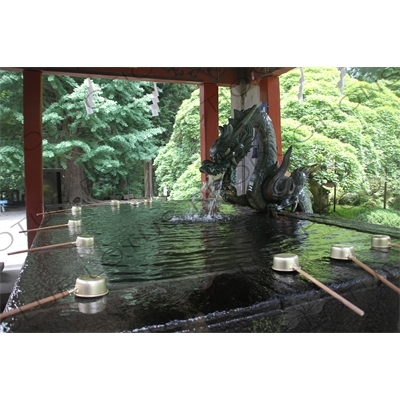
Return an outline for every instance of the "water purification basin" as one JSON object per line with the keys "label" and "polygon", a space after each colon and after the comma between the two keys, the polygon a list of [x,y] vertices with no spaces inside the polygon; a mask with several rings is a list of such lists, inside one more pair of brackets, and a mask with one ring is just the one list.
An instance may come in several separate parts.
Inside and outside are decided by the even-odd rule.
{"label": "water purification basin", "polygon": [[[81,212],[82,226],[75,230],[45,230],[37,233],[33,246],[37,247],[76,240],[77,235],[91,235],[94,239],[94,247],[80,248],[75,246],[29,253],[5,310],[20,306],[69,288],[82,275],[100,275],[106,278],[109,293],[105,297],[91,299],[70,296],[2,321],[2,332],[399,332],[399,296],[350,261],[330,259],[329,255],[332,244],[341,243],[354,247],[358,258],[396,285],[400,284],[399,249],[381,250],[371,249],[371,233],[344,228],[284,215],[272,219],[263,214],[247,208],[223,204],[218,215],[208,216],[202,201],[157,201],[136,205],[121,201],[118,208],[108,205],[92,207],[83,206]],[[272,269],[274,255],[280,253],[297,254],[302,269],[366,312],[364,316],[357,315],[297,273],[281,273]],[[60,213],[46,217],[42,225],[47,226],[65,223],[67,216]]]}

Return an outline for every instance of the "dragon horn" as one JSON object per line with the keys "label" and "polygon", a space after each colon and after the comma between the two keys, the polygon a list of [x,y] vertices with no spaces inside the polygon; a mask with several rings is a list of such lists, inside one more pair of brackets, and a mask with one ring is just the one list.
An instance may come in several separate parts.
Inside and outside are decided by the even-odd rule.
{"label": "dragon horn", "polygon": [[241,125],[243,125],[247,124],[252,117],[255,111],[257,110],[258,106],[256,105],[254,105],[251,109],[247,110],[245,116],[240,122]]}
{"label": "dragon horn", "polygon": [[251,109],[247,110],[246,113],[239,112],[238,110],[234,110],[235,118],[238,116],[244,115],[244,116],[235,127],[235,132],[239,130],[243,126],[247,124],[253,116],[254,112],[257,110],[258,106],[256,105],[254,105]]}

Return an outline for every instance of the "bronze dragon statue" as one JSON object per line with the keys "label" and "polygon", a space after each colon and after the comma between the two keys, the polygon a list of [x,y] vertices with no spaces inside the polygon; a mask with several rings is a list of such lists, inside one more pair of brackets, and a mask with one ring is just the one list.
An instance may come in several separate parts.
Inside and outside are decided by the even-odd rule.
{"label": "bronze dragon statue", "polygon": [[[312,213],[311,201],[305,187],[308,177],[308,172],[306,168],[299,168],[288,174],[287,172],[293,147],[288,148],[281,165],[278,165],[276,139],[272,122],[268,114],[261,110],[256,105],[251,108],[243,111],[234,110],[234,118],[230,118],[228,124],[219,127],[220,136],[212,145],[209,152],[211,160],[202,160],[200,171],[205,173],[212,178],[212,185],[219,188],[222,197],[226,202],[247,206],[262,212],[267,212],[274,216],[277,211],[289,208],[293,211],[308,212]],[[238,164],[248,153],[253,146],[253,128],[255,129],[258,139],[258,154],[257,161],[247,187],[246,193],[238,197],[236,189],[236,168]]]}

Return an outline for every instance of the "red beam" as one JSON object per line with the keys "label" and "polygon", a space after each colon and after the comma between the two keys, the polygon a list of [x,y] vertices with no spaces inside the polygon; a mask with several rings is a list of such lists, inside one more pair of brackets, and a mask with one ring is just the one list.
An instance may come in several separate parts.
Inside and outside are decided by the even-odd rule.
{"label": "red beam", "polygon": [[[82,77],[135,80],[138,81],[161,82],[192,84],[213,83],[222,86],[236,86],[238,83],[238,68],[230,67],[226,68],[212,67],[205,68],[201,67],[184,68],[180,67],[99,67],[35,67],[34,70],[41,70],[44,74],[61,75],[65,75],[77,77]],[[4,68],[15,71],[21,70],[21,68]]]}
{"label": "red beam", "polygon": [[32,70],[41,71],[45,74],[98,78],[135,80],[140,81],[163,82],[193,84],[212,83],[222,86],[234,87],[240,84],[243,78],[247,83],[256,84],[264,77],[273,75],[278,76],[293,68],[294,67],[248,67],[244,68],[230,67],[37,67],[33,68],[11,67],[0,67],[0,69],[4,69],[19,72],[26,70]]}
{"label": "red beam", "polygon": [[269,115],[273,123],[274,128],[276,137],[276,142],[278,149],[278,162],[281,163],[283,158],[282,149],[281,124],[280,92],[279,77],[275,76],[269,76],[262,79],[259,84],[260,88],[260,97],[261,103],[267,102],[269,110]]}
{"label": "red beam", "polygon": [[[42,150],[42,73],[39,71],[23,71],[23,87],[24,133],[24,152],[25,192],[27,226],[27,230],[39,227],[42,218],[35,215],[42,212],[44,203],[43,194],[43,173]],[[35,236],[35,232],[28,232],[28,247],[31,247],[33,240]]]}
{"label": "red beam", "polygon": [[[218,86],[215,84],[204,84],[200,86],[200,140],[201,160],[209,159],[209,150],[214,141],[218,138],[219,134],[218,127]],[[206,181],[206,174],[202,173],[202,186]]]}

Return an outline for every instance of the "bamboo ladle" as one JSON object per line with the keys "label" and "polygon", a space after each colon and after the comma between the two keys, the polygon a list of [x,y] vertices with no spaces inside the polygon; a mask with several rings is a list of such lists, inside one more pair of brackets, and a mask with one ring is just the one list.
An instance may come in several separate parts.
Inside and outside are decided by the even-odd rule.
{"label": "bamboo ladle", "polygon": [[73,289],[66,290],[63,292],[50,296],[43,299],[32,302],[17,308],[10,311],[4,312],[0,314],[0,320],[3,320],[2,319],[16,314],[22,312],[29,310],[35,307],[43,305],[50,302],[58,299],[63,298],[75,292],[77,288],[73,288]]}
{"label": "bamboo ladle", "polygon": [[69,220],[67,224],[64,224],[46,227],[36,228],[31,229],[27,230],[20,231],[19,233],[24,233],[29,232],[46,230],[59,228],[66,227],[76,227],[81,226],[81,220]]}
{"label": "bamboo ladle", "polygon": [[0,320],[7,317],[14,315],[18,313],[26,311],[38,306],[41,306],[48,303],[68,296],[73,293],[79,297],[90,298],[102,296],[106,295],[108,291],[104,277],[98,276],[85,275],[77,278],[75,286],[73,289],[69,289],[62,292],[27,304],[17,308],[0,314]]}
{"label": "bamboo ladle", "polygon": [[364,311],[360,309],[356,306],[332,290],[304,271],[300,268],[299,263],[298,257],[296,254],[288,253],[281,253],[274,256],[272,269],[276,271],[283,272],[290,272],[295,271],[299,273],[304,276],[319,287],[324,290],[333,297],[340,301],[346,306],[359,315],[362,316],[364,315]]}
{"label": "bamboo ladle", "polygon": [[331,251],[330,258],[342,260],[350,260],[354,262],[372,275],[386,285],[399,294],[400,294],[400,289],[382,276],[356,258],[354,254],[354,247],[352,246],[335,245],[331,247]]}
{"label": "bamboo ladle", "polygon": [[67,212],[67,210],[65,209],[63,210],[53,211],[47,212],[37,213],[36,216],[44,215],[48,215],[52,214],[61,213]]}
{"label": "bamboo ladle", "polygon": [[94,242],[94,238],[90,236],[78,236],[75,242],[68,242],[50,245],[39,247],[22,250],[14,252],[8,253],[8,255],[21,254],[19,253],[30,252],[34,252],[44,250],[61,247],[66,246],[74,245],[74,244],[79,247],[89,247],[93,246]]}
{"label": "bamboo ladle", "polygon": [[81,206],[72,206],[71,209],[66,209],[54,211],[45,212],[41,213],[37,213],[36,216],[45,215],[49,215],[59,213],[63,213],[71,211],[73,215],[74,214],[77,214],[81,212]]}

